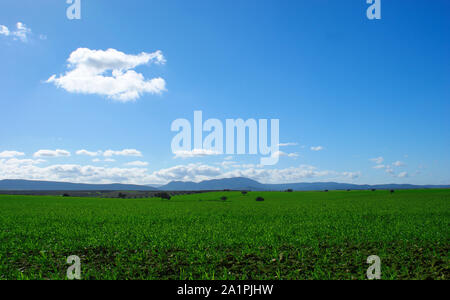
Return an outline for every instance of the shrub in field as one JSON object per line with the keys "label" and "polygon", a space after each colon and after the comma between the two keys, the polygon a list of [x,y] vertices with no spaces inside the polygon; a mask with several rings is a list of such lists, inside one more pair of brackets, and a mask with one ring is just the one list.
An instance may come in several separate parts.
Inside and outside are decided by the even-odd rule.
{"label": "shrub in field", "polygon": [[257,196],[256,201],[261,202],[265,201],[264,200],[264,198],[262,197],[258,197]]}
{"label": "shrub in field", "polygon": [[374,192],[377,190],[375,189],[370,190],[373,192]]}
{"label": "shrub in field", "polygon": [[167,200],[170,200],[171,198],[170,194],[165,192],[161,192],[163,193],[159,193],[155,194],[155,197]]}
{"label": "shrub in field", "polygon": [[329,190],[324,190],[324,192],[329,192]]}
{"label": "shrub in field", "polygon": [[119,192],[118,197],[124,199],[126,198],[126,194],[122,193],[120,193]]}
{"label": "shrub in field", "polygon": [[246,191],[242,191],[242,193],[241,191],[242,195],[247,195],[249,193]]}
{"label": "shrub in field", "polygon": [[395,190],[391,189],[393,190],[390,190],[391,195],[392,194],[395,193]]}
{"label": "shrub in field", "polygon": [[227,201],[228,198],[226,196],[222,196],[224,197],[221,197],[222,202],[223,201]]}
{"label": "shrub in field", "polygon": [[293,191],[293,189],[288,189],[286,192],[292,193]]}
{"label": "shrub in field", "polygon": [[70,197],[70,195],[66,193],[65,194],[64,192],[63,197]]}

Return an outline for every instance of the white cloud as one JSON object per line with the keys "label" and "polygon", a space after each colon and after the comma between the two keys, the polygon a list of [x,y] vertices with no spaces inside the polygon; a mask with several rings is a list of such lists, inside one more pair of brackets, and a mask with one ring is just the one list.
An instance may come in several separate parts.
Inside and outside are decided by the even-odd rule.
{"label": "white cloud", "polygon": [[39,159],[23,159],[12,158],[8,159],[4,159],[0,160],[1,163],[5,165],[16,167],[21,167],[27,165],[33,165],[40,164],[46,162],[45,160]]}
{"label": "white cloud", "polygon": [[149,173],[142,162],[131,162],[125,168],[72,164],[59,164],[42,167],[38,165],[46,161],[39,159],[26,159],[22,160],[13,158],[11,159],[0,159],[0,179],[23,179],[95,183],[123,183],[146,184],[163,184],[173,181],[196,181],[235,177],[247,177],[265,183],[289,183],[306,181],[321,181],[325,180],[342,181],[352,180],[361,176],[360,172],[340,172],[325,170],[320,170],[313,166],[303,165],[282,169],[267,169],[263,166],[251,164],[232,165],[233,169],[222,168],[218,166],[212,166],[200,163],[194,164],[181,165],[159,170]]}
{"label": "white cloud", "polygon": [[16,25],[17,30],[11,33],[15,36],[15,37],[23,42],[27,42],[28,40],[28,35],[31,34],[31,29],[27,28],[26,25],[20,22],[19,21]]}
{"label": "white cloud", "polygon": [[19,23],[16,23],[16,30],[14,31],[10,31],[8,27],[4,25],[0,25],[0,35],[8,36],[13,38],[15,40],[19,40],[25,43],[28,42],[29,35],[31,35],[31,29],[21,22],[17,22]]}
{"label": "white cloud", "polygon": [[393,166],[400,167],[405,166],[405,164],[404,163],[400,161],[397,161],[393,163]]}
{"label": "white cloud", "polygon": [[107,158],[103,161],[108,162],[115,162],[116,160],[115,159]]}
{"label": "white cloud", "polygon": [[125,149],[120,151],[108,150],[104,151],[103,155],[106,157],[119,156],[130,156],[141,157],[142,155],[143,154],[139,151],[135,149]]}
{"label": "white cloud", "polygon": [[385,171],[385,172],[391,175],[394,175],[394,170],[391,166],[386,166]]}
{"label": "white cloud", "polygon": [[80,150],[76,151],[76,154],[79,155],[84,155],[94,157],[100,155],[101,155],[101,151],[93,152],[89,151],[82,149],[84,150]]}
{"label": "white cloud", "polygon": [[377,169],[383,169],[387,167],[384,165],[377,165],[372,168]]}
{"label": "white cloud", "polygon": [[143,53],[136,55],[129,55],[114,49],[102,50],[93,50],[85,48],[80,48],[72,52],[68,60],[69,64],[69,69],[65,74],[60,76],[52,75],[46,82],[53,83],[58,87],[62,88],[71,93],[92,94],[102,95],[115,100],[123,102],[133,101],[139,98],[145,93],[156,94],[160,94],[166,90],[166,84],[165,80],[159,77],[146,80],[143,75],[132,70],[138,66],[151,63],[160,64],[164,64],[166,61],[161,51],[157,51],[152,53]]}
{"label": "white cloud", "polygon": [[10,158],[20,156],[24,156],[25,154],[26,153],[15,151],[2,151],[4,152],[0,152],[0,158]]}
{"label": "white cloud", "polygon": [[321,146],[318,146],[314,147],[309,148],[313,151],[320,151],[324,149],[325,148]]}
{"label": "white cloud", "polygon": [[84,166],[67,164],[63,165],[53,165],[45,167],[40,167],[32,163],[27,164],[23,163],[14,165],[0,160],[0,179],[18,179],[41,180],[73,182],[88,183],[117,183],[115,182],[145,184],[150,178],[145,169],[137,168],[115,168],[97,167],[88,165]]}
{"label": "white cloud", "polygon": [[218,164],[223,167],[221,168],[228,169],[231,167],[236,167],[239,165],[234,161],[224,160],[226,161],[224,161]]}
{"label": "white cloud", "polygon": [[407,172],[403,172],[399,174],[398,175],[399,178],[404,178],[409,177],[409,174]]}
{"label": "white cloud", "polygon": [[194,149],[190,151],[177,151],[173,154],[175,154],[175,158],[188,158],[201,157],[217,155],[221,155],[223,153],[216,152],[212,150],[202,149]]}
{"label": "white cloud", "polygon": [[289,157],[294,158],[299,156],[298,153],[286,153],[282,151],[276,151],[278,152],[274,152],[273,157]]}
{"label": "white cloud", "polygon": [[127,166],[142,167],[148,166],[148,162],[138,161],[135,161],[131,162],[124,164]]}
{"label": "white cloud", "polygon": [[378,158],[374,158],[370,159],[370,161],[375,162],[377,164],[382,164],[384,162],[384,158],[382,157],[376,157]]}
{"label": "white cloud", "polygon": [[57,149],[58,150],[40,150],[33,154],[35,155],[32,156],[37,157],[66,157],[71,155],[69,151]]}
{"label": "white cloud", "polygon": [[199,181],[217,178],[224,173],[222,171],[220,168],[202,164],[189,164],[187,165],[182,165],[176,166],[169,168],[160,170],[152,173],[150,177],[153,183],[166,183],[172,181]]}
{"label": "white cloud", "polygon": [[325,170],[320,170],[315,167],[307,165],[299,165],[301,166],[282,169],[268,169],[260,168],[260,166],[256,166],[256,168],[243,168],[224,173],[219,178],[238,177],[246,177],[265,183],[294,183],[301,182],[306,180],[311,181],[315,181],[319,179],[326,180],[346,181],[350,179],[355,179],[361,176],[361,172],[340,172]]}
{"label": "white cloud", "polygon": [[354,180],[352,179],[356,179],[360,177],[361,177],[361,172],[345,172],[341,173],[341,175],[348,178]]}
{"label": "white cloud", "polygon": [[299,144],[297,143],[281,143],[277,146],[282,147],[296,146]]}
{"label": "white cloud", "polygon": [[0,25],[0,35],[10,36],[8,35],[10,35],[10,31],[9,31],[8,27],[4,26],[5,25]]}

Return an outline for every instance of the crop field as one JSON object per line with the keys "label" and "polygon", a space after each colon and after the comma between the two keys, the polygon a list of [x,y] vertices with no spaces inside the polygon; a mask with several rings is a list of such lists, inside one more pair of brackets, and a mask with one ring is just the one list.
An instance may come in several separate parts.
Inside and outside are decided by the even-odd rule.
{"label": "crop field", "polygon": [[[170,201],[157,198],[139,199],[65,198],[57,196],[0,196],[0,279],[66,279],[67,257],[73,255],[81,257],[81,279],[242,279],[366,279],[367,258],[374,254],[381,258],[382,279],[449,279],[450,205],[450,190],[404,190],[391,194],[387,191],[285,192],[253,192],[243,195],[239,192],[221,192],[174,196]],[[257,202],[256,197],[263,197],[264,201]]]}

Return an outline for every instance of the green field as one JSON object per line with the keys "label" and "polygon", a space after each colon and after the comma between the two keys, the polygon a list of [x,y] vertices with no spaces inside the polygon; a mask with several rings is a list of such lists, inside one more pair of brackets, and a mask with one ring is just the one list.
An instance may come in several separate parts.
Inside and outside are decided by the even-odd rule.
{"label": "green field", "polygon": [[[66,279],[66,258],[72,254],[81,257],[82,279],[366,279],[367,256],[378,255],[382,260],[382,279],[449,279],[450,205],[450,190],[418,190],[413,191],[397,191],[392,195],[387,191],[297,192],[293,193],[253,192],[245,196],[237,192],[225,192],[177,196],[168,201],[156,198],[148,199],[113,199],[69,198],[50,196],[0,196],[0,279]],[[257,196],[265,197],[265,202],[255,202]],[[224,195],[229,198],[225,201],[219,200]]]}

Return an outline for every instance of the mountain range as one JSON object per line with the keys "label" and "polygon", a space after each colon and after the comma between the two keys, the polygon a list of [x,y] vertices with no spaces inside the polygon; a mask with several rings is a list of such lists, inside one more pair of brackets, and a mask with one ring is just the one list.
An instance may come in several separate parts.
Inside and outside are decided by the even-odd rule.
{"label": "mountain range", "polygon": [[0,180],[0,190],[7,191],[92,191],[96,190],[105,191],[154,191],[158,190],[167,191],[202,191],[225,190],[269,191],[282,191],[290,189],[295,191],[340,190],[393,189],[450,188],[450,185],[422,185],[400,184],[362,185],[344,183],[328,182],[300,183],[276,184],[264,184],[248,178],[237,177],[233,178],[210,180],[199,182],[186,182],[174,181],[162,186],[157,187],[142,185],[120,184],[89,184],[60,182],[42,181],[18,180]]}
{"label": "mountain range", "polygon": [[0,190],[7,191],[153,191],[158,189],[148,186],[137,185],[123,184],[91,184],[71,183],[63,182],[41,181],[19,180],[0,180]]}
{"label": "mountain range", "polygon": [[282,191],[290,189],[297,191],[333,190],[345,190],[350,189],[354,190],[377,189],[408,189],[431,188],[450,188],[450,185],[422,185],[400,184],[363,185],[351,184],[346,183],[326,182],[302,183],[272,184],[263,184],[257,181],[251,179],[238,177],[236,178],[222,179],[203,181],[198,183],[192,182],[179,182],[175,181],[163,186],[158,187],[162,190],[175,191],[190,190],[194,191],[199,190],[222,190],[226,189],[235,190],[264,191]]}

